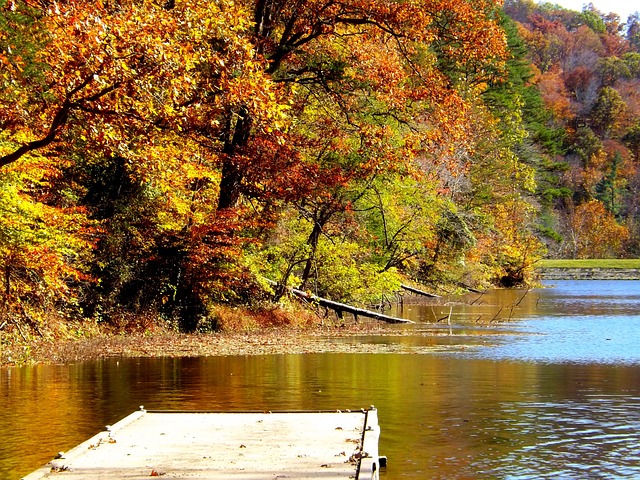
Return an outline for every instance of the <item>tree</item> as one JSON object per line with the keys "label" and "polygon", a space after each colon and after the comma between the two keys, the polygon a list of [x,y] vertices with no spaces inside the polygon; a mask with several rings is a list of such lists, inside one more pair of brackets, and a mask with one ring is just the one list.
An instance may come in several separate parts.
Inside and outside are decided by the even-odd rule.
{"label": "tree", "polygon": [[[261,144],[278,145],[287,106],[277,102],[275,85],[264,76],[265,67],[246,38],[251,26],[247,11],[234,1],[197,5],[191,1],[167,6],[127,1],[116,4],[69,3],[31,6],[21,2],[3,2],[0,35],[3,69],[0,79],[0,121],[7,139],[0,156],[0,163],[6,170],[35,151],[54,165],[65,165],[65,174],[76,179],[76,202],[85,204],[89,213],[105,224],[92,270],[102,281],[85,296],[83,305],[96,311],[113,305],[138,311],[146,309],[173,311],[200,304],[215,286],[246,288],[241,272],[230,267],[228,258],[237,258],[243,235],[228,235],[239,227],[240,214],[216,215],[211,206],[218,199],[226,119],[245,111],[251,114],[255,131],[262,132]],[[119,184],[104,191],[99,176],[107,172]],[[239,282],[221,282],[234,270]],[[207,252],[207,262],[197,255]],[[85,197],[80,189],[89,189]]]}
{"label": "tree", "polygon": [[631,45],[635,48],[636,52],[640,52],[640,12],[635,12],[628,17],[627,24],[627,39]]}
{"label": "tree", "polygon": [[628,64],[624,59],[617,57],[606,57],[599,60],[598,65],[598,72],[603,82],[603,86],[612,87],[619,78],[629,78],[631,74]]}
{"label": "tree", "polygon": [[[297,178],[297,186],[310,193],[290,202],[311,226],[306,238],[306,246],[291,249],[287,266],[283,268],[283,279],[292,273],[307,288],[329,288],[311,282],[314,270],[320,272],[318,254],[325,238],[339,245],[332,232],[361,208],[372,208],[368,220],[372,219],[374,208],[377,216],[389,215],[389,211],[372,202],[381,191],[378,179],[415,171],[415,158],[430,157],[436,164],[448,160],[435,152],[439,146],[464,140],[468,90],[471,85],[474,93],[485,88],[482,84],[499,73],[504,52],[504,38],[494,21],[495,5],[490,2],[383,2],[367,0],[343,3],[305,2],[294,7],[284,2],[260,2],[256,4],[257,48],[267,59],[274,80],[291,89],[296,122],[289,134],[294,140],[301,162],[314,172],[315,185],[309,185],[304,178]],[[381,247],[388,259],[377,267],[381,272],[401,264],[405,254],[394,240],[404,239],[397,232],[411,234],[410,222],[394,232],[387,223],[387,243]],[[240,173],[247,182],[247,172]]]}
{"label": "tree", "polygon": [[[216,167],[228,152],[234,136],[229,131],[235,120],[251,114],[253,130],[274,134],[266,136],[277,144],[275,131],[281,128],[286,107],[276,101],[275,87],[264,74],[265,65],[258,60],[247,37],[251,24],[246,10],[235,2],[196,4],[189,1],[165,8],[150,2],[140,3],[125,1],[117,5],[76,3],[55,4],[41,9],[23,7],[29,28],[20,28],[10,11],[15,2],[2,6],[8,20],[3,36],[8,46],[4,58],[9,67],[3,77],[1,122],[12,135],[22,134],[27,140],[0,158],[0,165],[9,164],[28,152],[36,150],[56,156],[68,149],[75,150],[78,138],[84,142],[82,147],[126,158],[143,176],[160,168],[159,161],[190,158],[196,165]],[[28,75],[22,53],[13,47],[24,44],[30,45],[32,69],[40,75]]]}
{"label": "tree", "polygon": [[491,282],[509,286],[529,283],[532,278],[534,262],[544,253],[544,246],[536,236],[536,209],[529,199],[536,189],[535,170],[517,156],[523,151],[518,148],[527,139],[520,112],[515,110],[506,115],[502,112],[499,122],[484,113],[483,133],[477,145],[470,171],[473,187],[469,200],[469,205],[477,218],[475,230],[476,243],[467,255],[471,259],[477,259],[485,268],[485,273]]}
{"label": "tree", "polygon": [[602,34],[606,32],[607,28],[603,19],[599,11],[594,8],[592,4],[590,4],[589,7],[585,7],[582,12],[578,16],[579,22],[587,26],[592,30],[597,33]]}
{"label": "tree", "polygon": [[[618,15],[612,14],[605,15],[591,6],[585,7],[582,12],[572,12],[552,4],[536,5],[526,2],[508,2],[506,12],[517,14],[520,30],[529,48],[528,56],[539,73],[534,79],[547,105],[554,113],[551,124],[564,129],[563,144],[546,158],[536,163],[538,184],[543,185],[550,179],[556,183],[544,187],[539,198],[544,231],[575,216],[575,209],[598,198],[612,212],[620,223],[632,227],[636,221],[637,204],[627,192],[635,185],[636,166],[627,160],[628,152],[619,142],[624,143],[634,155],[633,126],[638,115],[637,76],[637,54],[631,41],[637,19],[633,16],[628,20],[626,33]],[[539,147],[539,141],[530,137],[532,144],[518,149],[523,158],[536,159],[535,149]],[[570,235],[554,236],[559,241],[556,254],[562,254],[564,241],[570,241]],[[541,170],[542,165],[556,167],[547,173]],[[575,249],[571,246],[563,250],[572,256]],[[615,160],[617,152],[621,157],[621,161]]]}
{"label": "tree", "polygon": [[604,205],[596,200],[592,200],[576,207],[575,212],[571,219],[571,226],[573,238],[573,252],[574,258],[611,258],[620,254],[624,243],[630,236],[627,228],[618,224],[611,212],[607,211]]}
{"label": "tree", "polygon": [[636,124],[629,128],[622,139],[625,143],[632,151],[637,161],[640,159],[640,122],[636,123]]}
{"label": "tree", "polygon": [[598,96],[597,100],[590,113],[590,120],[594,130],[600,134],[603,138],[607,138],[610,134],[612,129],[617,126],[621,115],[625,108],[625,104],[620,95],[616,90],[610,87],[603,87]]}
{"label": "tree", "polygon": [[608,170],[600,181],[595,186],[595,198],[601,202],[609,212],[615,216],[617,216],[619,212],[620,204],[619,198],[621,194],[620,191],[621,190],[619,174],[619,168],[623,160],[620,153],[616,152],[610,165]]}
{"label": "tree", "polygon": [[593,162],[595,158],[601,155],[603,148],[600,138],[594,133],[592,129],[586,127],[578,130],[573,140],[573,151],[579,156],[585,167],[589,166]]}
{"label": "tree", "polygon": [[[256,267],[245,253],[255,251],[263,240],[269,241],[279,220],[298,225],[282,276],[289,272],[310,288],[330,290],[329,282],[341,263],[355,265],[362,283],[396,285],[397,271],[429,248],[417,238],[429,235],[437,219],[424,206],[436,196],[413,187],[410,195],[394,196],[412,182],[391,179],[407,178],[434,189],[433,168],[454,171],[470,147],[470,111],[482,102],[479,95],[504,72],[505,37],[498,22],[498,5],[493,0],[327,1],[242,0],[159,2],[117,1],[56,3],[0,0],[2,19],[0,23],[0,124],[6,141],[0,155],[0,169],[9,170],[36,156],[64,169],[64,178],[50,187],[56,196],[50,205],[58,209],[65,201],[59,192],[66,187],[73,191],[73,206],[84,206],[86,214],[103,225],[90,270],[101,281],[86,294],[83,305],[97,313],[104,304],[139,311],[149,309],[182,319],[182,326],[190,329],[212,300],[245,302],[257,295]],[[385,243],[373,238],[376,231],[386,235]],[[394,205],[382,205],[380,198],[394,198]],[[387,219],[386,227],[380,228],[380,217]]]}
{"label": "tree", "polygon": [[[88,273],[88,264],[97,232],[97,225],[88,219],[83,209],[52,204],[47,185],[60,175],[60,170],[47,159],[34,155],[27,155],[0,172],[0,276],[2,284],[2,299],[0,303],[0,314],[26,337],[25,325],[42,336],[56,335],[64,331],[64,321],[78,314],[79,286],[92,280]],[[0,154],[9,151],[16,146],[0,138]]]}
{"label": "tree", "polygon": [[561,72],[556,69],[551,69],[542,75],[538,83],[538,89],[546,107],[551,113],[555,121],[559,123],[569,121],[575,118],[575,113],[572,108],[571,103],[571,98],[567,86],[578,96],[578,89],[584,89],[589,80],[588,75],[583,79],[581,74],[583,70],[573,71],[571,75],[564,78]]}
{"label": "tree", "polygon": [[[414,277],[422,262],[432,256],[438,256],[437,233],[444,201],[438,193],[434,181],[424,177],[416,178],[394,175],[376,179],[355,207],[357,214],[370,236],[370,246],[383,272],[395,268]],[[452,247],[450,242],[441,248]]]}

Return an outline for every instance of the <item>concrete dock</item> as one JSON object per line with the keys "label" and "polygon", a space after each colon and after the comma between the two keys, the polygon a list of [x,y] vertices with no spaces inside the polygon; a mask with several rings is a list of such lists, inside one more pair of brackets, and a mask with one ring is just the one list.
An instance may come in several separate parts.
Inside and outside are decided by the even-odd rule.
{"label": "concrete dock", "polygon": [[22,480],[51,479],[146,479],[157,476],[165,478],[250,480],[273,479],[378,480],[380,463],[386,460],[378,454],[379,427],[376,408],[355,411],[250,413],[181,412],[147,411],[142,408],[135,412],[27,476]]}

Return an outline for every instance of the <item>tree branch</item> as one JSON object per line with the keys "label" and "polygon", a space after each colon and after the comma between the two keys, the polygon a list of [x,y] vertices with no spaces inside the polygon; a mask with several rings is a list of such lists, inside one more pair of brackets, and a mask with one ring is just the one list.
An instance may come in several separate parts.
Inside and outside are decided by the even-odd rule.
{"label": "tree branch", "polygon": [[66,98],[61,107],[56,113],[50,126],[47,135],[41,139],[26,143],[11,153],[0,157],[0,168],[16,161],[29,152],[45,147],[52,143],[55,139],[60,128],[66,123],[73,104]]}
{"label": "tree branch", "polygon": [[[114,91],[121,86],[121,82],[117,82],[103,89],[92,95],[72,102],[71,97],[87,86],[93,79],[93,74],[91,74],[78,85],[68,92],[66,98],[54,116],[46,136],[40,139],[29,142],[21,146],[11,153],[0,157],[0,168],[5,166],[18,160],[27,153],[46,147],[55,141],[60,130],[67,122],[70,112],[75,109],[83,109],[84,102],[94,102]],[[99,113],[98,109],[92,109],[92,113]],[[90,111],[86,107],[84,111]]]}

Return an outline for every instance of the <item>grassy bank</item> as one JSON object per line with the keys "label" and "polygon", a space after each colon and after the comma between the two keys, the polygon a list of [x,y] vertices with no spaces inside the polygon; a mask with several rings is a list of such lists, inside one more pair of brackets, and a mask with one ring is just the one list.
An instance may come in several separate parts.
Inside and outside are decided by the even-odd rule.
{"label": "grassy bank", "polygon": [[640,259],[579,259],[575,260],[555,259],[543,259],[536,264],[538,268],[590,268],[613,269],[640,269]]}

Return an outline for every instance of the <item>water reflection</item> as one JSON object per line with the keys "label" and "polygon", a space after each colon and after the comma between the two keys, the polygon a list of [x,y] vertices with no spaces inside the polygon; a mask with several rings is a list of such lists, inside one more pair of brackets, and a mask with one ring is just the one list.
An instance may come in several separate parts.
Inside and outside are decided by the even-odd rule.
{"label": "water reflection", "polygon": [[387,478],[536,478],[550,478],[568,468],[577,479],[582,468],[595,472],[631,471],[640,476],[638,457],[640,406],[640,373],[637,368],[600,365],[545,365],[425,355],[318,354],[307,355],[116,361],[97,362],[92,364],[15,369],[3,373],[1,431],[7,432],[0,443],[0,478],[14,479],[48,460],[55,452],[67,449],[143,404],[148,408],[235,410],[355,408],[374,404],[378,407],[383,431],[380,450],[391,458]]}
{"label": "water reflection", "polygon": [[624,316],[628,315],[637,316],[640,310],[640,281],[628,280],[618,281],[555,281],[552,288],[545,292],[537,308],[537,314],[557,316],[597,316],[601,315],[608,316]]}
{"label": "water reflection", "polygon": [[475,294],[459,297],[443,298],[439,304],[433,306],[415,297],[411,303],[396,307],[392,314],[403,315],[419,323],[399,328],[412,333],[403,340],[406,350],[423,353],[427,345],[446,347],[441,350],[466,355],[474,355],[498,360],[507,359],[520,361],[627,364],[640,364],[640,296],[640,281],[557,281],[545,288],[530,290],[500,290],[483,295]]}
{"label": "water reflection", "polygon": [[[470,305],[454,305],[450,323],[424,323],[414,326],[411,335],[399,336],[405,327],[390,326],[387,335],[346,340],[388,344],[388,354],[331,354],[149,359],[115,359],[65,366],[41,366],[0,370],[0,479],[15,480],[49,460],[56,452],[68,449],[143,405],[150,409],[267,410],[357,408],[373,404],[378,407],[382,429],[381,452],[389,457],[388,479],[523,478],[605,478],[640,477],[640,363],[629,345],[636,343],[637,315],[629,306],[639,303],[638,285],[624,284],[623,291],[579,283],[531,292],[500,292],[479,298],[475,312]],[[499,321],[476,322],[477,315],[493,316],[500,311]],[[597,314],[610,299],[613,306],[606,318]],[[442,311],[449,313],[450,305],[441,305]]]}

